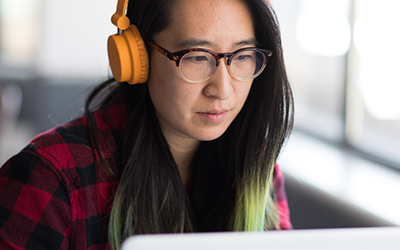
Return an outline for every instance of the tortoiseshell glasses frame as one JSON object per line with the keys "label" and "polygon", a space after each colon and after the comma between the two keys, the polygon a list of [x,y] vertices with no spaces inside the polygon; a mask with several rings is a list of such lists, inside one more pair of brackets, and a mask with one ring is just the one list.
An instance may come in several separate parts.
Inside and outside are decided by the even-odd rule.
{"label": "tortoiseshell glasses frame", "polygon": [[[273,55],[273,51],[269,50],[262,49],[254,47],[250,47],[242,48],[231,53],[216,53],[210,50],[201,48],[193,48],[179,51],[175,52],[171,52],[164,48],[152,42],[148,42],[149,45],[157,51],[165,56],[170,60],[175,62],[177,68],[180,76],[185,80],[189,82],[194,82],[194,83],[206,81],[208,79],[209,79],[219,65],[221,58],[225,58],[228,68],[230,75],[234,78],[241,81],[246,81],[254,78],[261,74],[265,67],[269,59]],[[215,58],[215,65],[213,69],[208,72],[203,78],[192,80],[194,79],[189,79],[185,76],[184,76],[179,68],[180,66],[181,59],[190,52],[205,52],[211,55]],[[231,69],[232,59],[237,55],[241,53],[245,53],[247,52],[256,52],[258,56],[262,56],[259,58],[252,58],[255,64],[259,64],[257,68],[255,68],[250,76],[242,78],[233,73]]]}

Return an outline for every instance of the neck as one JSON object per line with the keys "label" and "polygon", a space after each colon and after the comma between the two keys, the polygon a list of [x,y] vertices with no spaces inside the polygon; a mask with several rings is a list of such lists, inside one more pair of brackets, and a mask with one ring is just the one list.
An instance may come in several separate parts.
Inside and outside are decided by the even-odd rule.
{"label": "neck", "polygon": [[191,165],[192,160],[200,143],[201,142],[191,139],[183,139],[181,138],[173,140],[172,138],[166,138],[168,143],[170,147],[171,152],[177,165],[181,178],[183,184],[185,187],[190,177],[192,172]]}

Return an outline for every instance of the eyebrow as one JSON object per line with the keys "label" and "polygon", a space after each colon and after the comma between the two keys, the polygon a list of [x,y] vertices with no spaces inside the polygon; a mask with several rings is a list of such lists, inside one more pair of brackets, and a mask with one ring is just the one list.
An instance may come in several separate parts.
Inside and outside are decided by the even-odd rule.
{"label": "eyebrow", "polygon": [[245,40],[235,43],[236,48],[237,47],[245,45],[250,45],[259,46],[259,44],[257,40],[255,39],[257,38],[250,38],[252,39]]}
{"label": "eyebrow", "polygon": [[178,46],[183,47],[189,47],[206,46],[212,46],[215,44],[211,42],[206,40],[192,39],[188,39],[178,44]]}
{"label": "eyebrow", "polygon": [[[216,46],[216,44],[212,42],[207,40],[197,39],[188,39],[178,44],[178,46],[183,47],[189,47],[208,46]],[[234,44],[234,47],[237,47],[249,45],[258,46],[259,44],[255,38],[251,38],[249,39],[240,41]]]}

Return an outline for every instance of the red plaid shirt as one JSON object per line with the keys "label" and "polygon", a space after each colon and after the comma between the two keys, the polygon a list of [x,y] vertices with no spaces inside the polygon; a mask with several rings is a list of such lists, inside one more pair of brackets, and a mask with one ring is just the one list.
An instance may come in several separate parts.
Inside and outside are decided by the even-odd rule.
{"label": "red plaid shirt", "polygon": [[[96,158],[88,134],[87,122],[85,117],[81,117],[73,121],[50,130],[34,138],[31,143],[18,154],[7,161],[0,171],[0,249],[109,249],[107,226],[114,194],[118,184],[118,175],[110,175],[105,172]],[[105,110],[96,111],[95,115],[97,123],[99,140],[105,157],[111,164],[111,168],[118,173],[116,166],[119,136],[125,124],[125,110],[123,105],[115,105]],[[289,212],[283,185],[283,176],[277,167],[274,176],[274,182],[282,229],[290,229]]]}

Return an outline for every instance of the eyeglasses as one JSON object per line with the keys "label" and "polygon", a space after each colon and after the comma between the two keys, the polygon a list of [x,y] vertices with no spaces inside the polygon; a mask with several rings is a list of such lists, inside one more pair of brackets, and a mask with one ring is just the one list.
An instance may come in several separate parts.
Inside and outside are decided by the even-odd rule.
{"label": "eyeglasses", "polygon": [[199,48],[195,48],[174,52],[173,53],[152,42],[147,43],[154,48],[154,49],[176,63],[176,66],[182,78],[189,82],[197,83],[207,80],[213,74],[220,63],[219,59],[225,58],[227,63],[229,73],[234,78],[241,81],[251,80],[261,74],[265,67],[269,59],[273,55],[273,51],[251,47],[239,49],[232,53],[216,53],[210,50]]}

